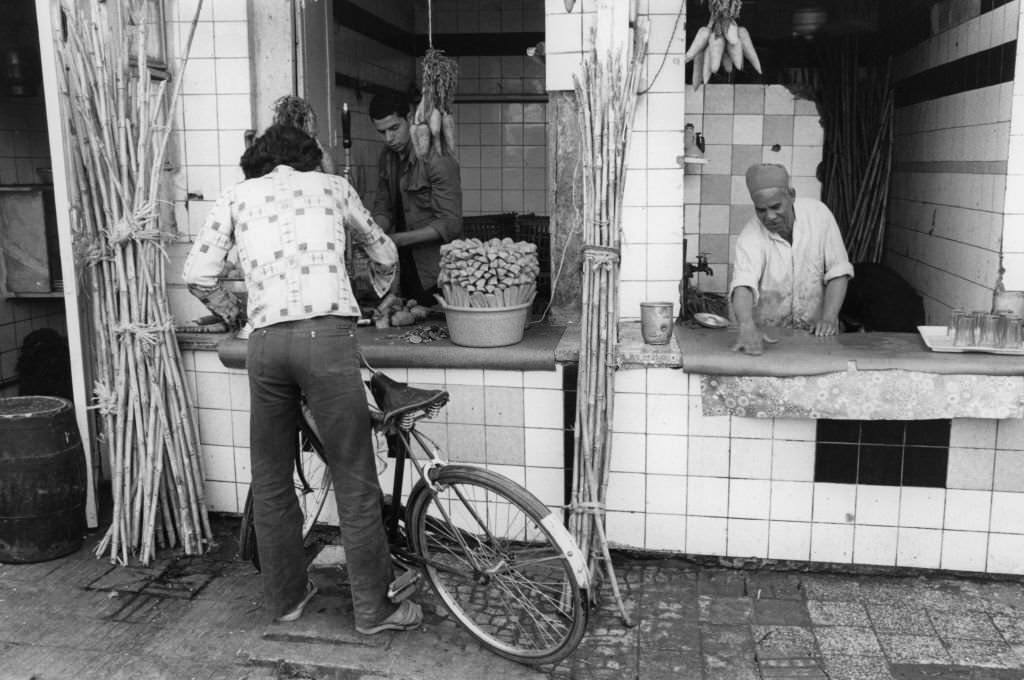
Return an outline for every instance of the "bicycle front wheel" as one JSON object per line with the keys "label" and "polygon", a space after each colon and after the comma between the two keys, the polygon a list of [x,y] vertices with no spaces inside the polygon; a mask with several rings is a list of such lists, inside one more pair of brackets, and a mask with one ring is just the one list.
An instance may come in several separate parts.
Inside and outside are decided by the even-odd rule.
{"label": "bicycle front wheel", "polygon": [[486,647],[504,657],[526,664],[556,663],[572,652],[585,634],[588,610],[586,562],[557,517],[529,492],[501,475],[474,467],[453,465],[436,470],[433,489],[420,481],[409,499],[407,527],[412,548],[424,562],[424,572],[436,594],[461,624]]}

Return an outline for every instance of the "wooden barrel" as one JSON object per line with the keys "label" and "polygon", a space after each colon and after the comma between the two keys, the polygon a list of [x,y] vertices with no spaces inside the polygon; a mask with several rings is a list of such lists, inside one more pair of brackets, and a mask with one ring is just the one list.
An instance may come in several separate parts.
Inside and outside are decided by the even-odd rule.
{"label": "wooden barrel", "polygon": [[81,440],[72,403],[64,398],[46,396],[20,396],[0,399],[0,562],[14,563],[37,562],[56,558],[79,550],[85,529],[86,469]]}

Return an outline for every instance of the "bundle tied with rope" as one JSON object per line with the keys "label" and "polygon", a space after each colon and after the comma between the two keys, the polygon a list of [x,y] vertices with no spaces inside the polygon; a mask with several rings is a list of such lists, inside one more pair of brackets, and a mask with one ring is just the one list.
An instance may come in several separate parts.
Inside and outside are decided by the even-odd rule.
{"label": "bundle tied with rope", "polygon": [[410,133],[415,153],[422,159],[432,154],[455,155],[456,141],[454,110],[454,99],[458,82],[458,63],[433,46],[432,21],[432,1],[427,0],[428,46],[421,64],[421,98],[412,114]]}
{"label": "bundle tied with rope", "polygon": [[[65,7],[67,39],[55,42],[61,68],[61,104],[69,172],[73,253],[88,314],[89,371],[95,378],[92,409],[99,414],[101,448],[110,465],[113,506],[111,523],[95,552],[125,565],[133,557],[144,565],[151,561],[157,547],[181,547],[187,555],[202,554],[212,539],[204,495],[204,481],[195,411],[174,329],[167,292],[165,245],[175,238],[172,228],[159,222],[165,157],[170,131],[170,116],[178,99],[185,64],[203,2],[197,3],[183,57],[172,81],[152,79],[147,64],[147,3],[143,0],[104,3],[99,0],[84,0]],[[165,87],[175,83],[169,97]]]}

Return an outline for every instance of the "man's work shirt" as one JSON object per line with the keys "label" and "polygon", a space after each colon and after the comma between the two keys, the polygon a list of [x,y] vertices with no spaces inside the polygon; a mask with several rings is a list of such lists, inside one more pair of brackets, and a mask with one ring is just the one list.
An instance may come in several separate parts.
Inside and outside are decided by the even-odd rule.
{"label": "man's work shirt", "polygon": [[729,295],[730,299],[735,288],[745,285],[754,291],[754,319],[760,325],[809,329],[821,315],[825,286],[830,280],[842,276],[853,277],[854,271],[847,254],[837,223],[827,206],[815,199],[797,198],[794,205],[796,218],[793,229],[792,245],[783,238],[765,229],[756,216],[745,225],[737,240]]}
{"label": "man's work shirt", "polygon": [[228,250],[237,245],[239,265],[243,270],[248,294],[248,318],[254,328],[326,315],[360,317],[360,310],[353,296],[344,261],[346,236],[364,249],[370,260],[373,285],[381,296],[391,287],[398,253],[393,242],[373,220],[355,191],[343,177],[313,171],[301,172],[282,164],[263,177],[250,179],[226,190],[216,202],[194,244],[184,266],[184,279],[191,291],[224,320],[233,323],[239,314],[237,298],[220,286],[219,278]]}
{"label": "man's work shirt", "polygon": [[389,233],[411,231],[430,226],[440,235],[441,241],[415,245],[410,248],[422,287],[425,291],[435,286],[439,271],[440,245],[459,237],[462,232],[462,191],[459,165],[452,156],[433,153],[423,159],[417,157],[410,145],[404,157],[386,147],[382,151],[378,159],[379,179],[372,212],[374,218],[385,217],[390,221]]}

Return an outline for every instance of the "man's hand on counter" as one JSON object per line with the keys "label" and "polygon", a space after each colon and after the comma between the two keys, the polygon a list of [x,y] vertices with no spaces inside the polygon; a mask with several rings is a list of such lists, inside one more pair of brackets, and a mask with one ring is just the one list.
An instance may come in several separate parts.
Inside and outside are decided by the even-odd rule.
{"label": "man's hand on counter", "polygon": [[815,322],[811,329],[811,334],[817,336],[830,336],[838,334],[839,322],[836,317],[823,317]]}

